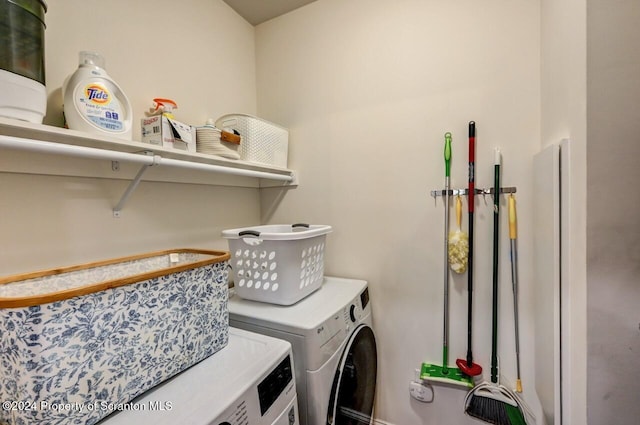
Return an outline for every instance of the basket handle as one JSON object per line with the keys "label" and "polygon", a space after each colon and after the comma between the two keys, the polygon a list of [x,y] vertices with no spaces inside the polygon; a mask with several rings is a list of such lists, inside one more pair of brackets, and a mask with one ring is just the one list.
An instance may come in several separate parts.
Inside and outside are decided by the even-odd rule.
{"label": "basket handle", "polygon": [[245,231],[240,231],[238,234],[239,237],[251,236],[256,238],[260,237],[260,233],[259,231],[251,230],[243,230]]}
{"label": "basket handle", "polygon": [[237,134],[223,130],[221,132],[220,140],[223,141],[230,143],[237,144],[239,145],[241,142],[241,137]]}
{"label": "basket handle", "polygon": [[[244,237],[249,236],[259,238],[261,234],[259,231],[248,229],[250,230],[244,230],[239,232],[238,235],[240,237]],[[309,229],[310,225],[306,223],[296,223],[291,225],[292,229],[301,228]]]}

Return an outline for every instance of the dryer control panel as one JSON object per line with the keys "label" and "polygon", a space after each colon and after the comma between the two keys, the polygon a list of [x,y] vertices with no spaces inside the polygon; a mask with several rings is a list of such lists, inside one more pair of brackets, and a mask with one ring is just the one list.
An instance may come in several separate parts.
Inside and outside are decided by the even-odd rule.
{"label": "dryer control panel", "polygon": [[361,293],[359,298],[360,304],[357,303],[357,301],[351,304],[349,308],[349,318],[352,323],[359,323],[365,313],[365,309],[366,309],[369,303],[369,295],[368,288],[364,288],[366,289]]}
{"label": "dryer control panel", "polygon": [[252,385],[240,398],[221,415],[217,419],[216,425],[256,425],[289,424],[289,418],[295,419],[290,423],[297,424],[297,412],[288,405],[295,396],[295,388],[293,367],[290,353],[265,376],[256,385]]}
{"label": "dryer control panel", "polygon": [[270,408],[293,379],[291,360],[290,356],[287,356],[276,368],[272,370],[270,374],[261,381],[258,385],[258,393],[261,415],[264,415],[266,411]]}

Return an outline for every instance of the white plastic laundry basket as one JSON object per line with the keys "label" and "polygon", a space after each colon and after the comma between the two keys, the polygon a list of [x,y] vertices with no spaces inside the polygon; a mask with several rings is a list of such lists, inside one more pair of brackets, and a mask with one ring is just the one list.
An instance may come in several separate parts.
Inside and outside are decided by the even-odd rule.
{"label": "white plastic laundry basket", "polygon": [[228,240],[231,256],[230,262],[233,272],[236,294],[246,299],[282,305],[291,305],[320,288],[324,274],[324,255],[326,234],[332,231],[331,226],[323,225],[293,224],[295,225],[271,225],[225,230],[221,235]]}

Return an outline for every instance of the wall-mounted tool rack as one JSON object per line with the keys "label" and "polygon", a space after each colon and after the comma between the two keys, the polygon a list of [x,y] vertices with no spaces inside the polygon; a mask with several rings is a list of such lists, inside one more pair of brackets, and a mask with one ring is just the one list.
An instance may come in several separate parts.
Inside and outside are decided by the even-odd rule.
{"label": "wall-mounted tool rack", "polygon": [[[465,188],[463,189],[449,189],[448,193],[450,196],[467,195],[469,189]],[[475,188],[475,195],[494,195],[494,188],[489,188],[485,189]],[[516,193],[516,187],[500,187],[500,194],[511,194]],[[431,191],[431,196],[435,198],[439,196],[443,196],[447,195],[447,191],[443,189],[441,190],[435,190]]]}

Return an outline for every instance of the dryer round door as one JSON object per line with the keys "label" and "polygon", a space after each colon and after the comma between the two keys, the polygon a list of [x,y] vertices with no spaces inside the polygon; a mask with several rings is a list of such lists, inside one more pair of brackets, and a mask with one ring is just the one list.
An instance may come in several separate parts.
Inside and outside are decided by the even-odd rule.
{"label": "dryer round door", "polygon": [[327,425],[371,425],[372,419],[376,384],[377,366],[377,348],[373,330],[368,325],[359,325],[351,335],[343,353],[334,378],[328,408]]}

